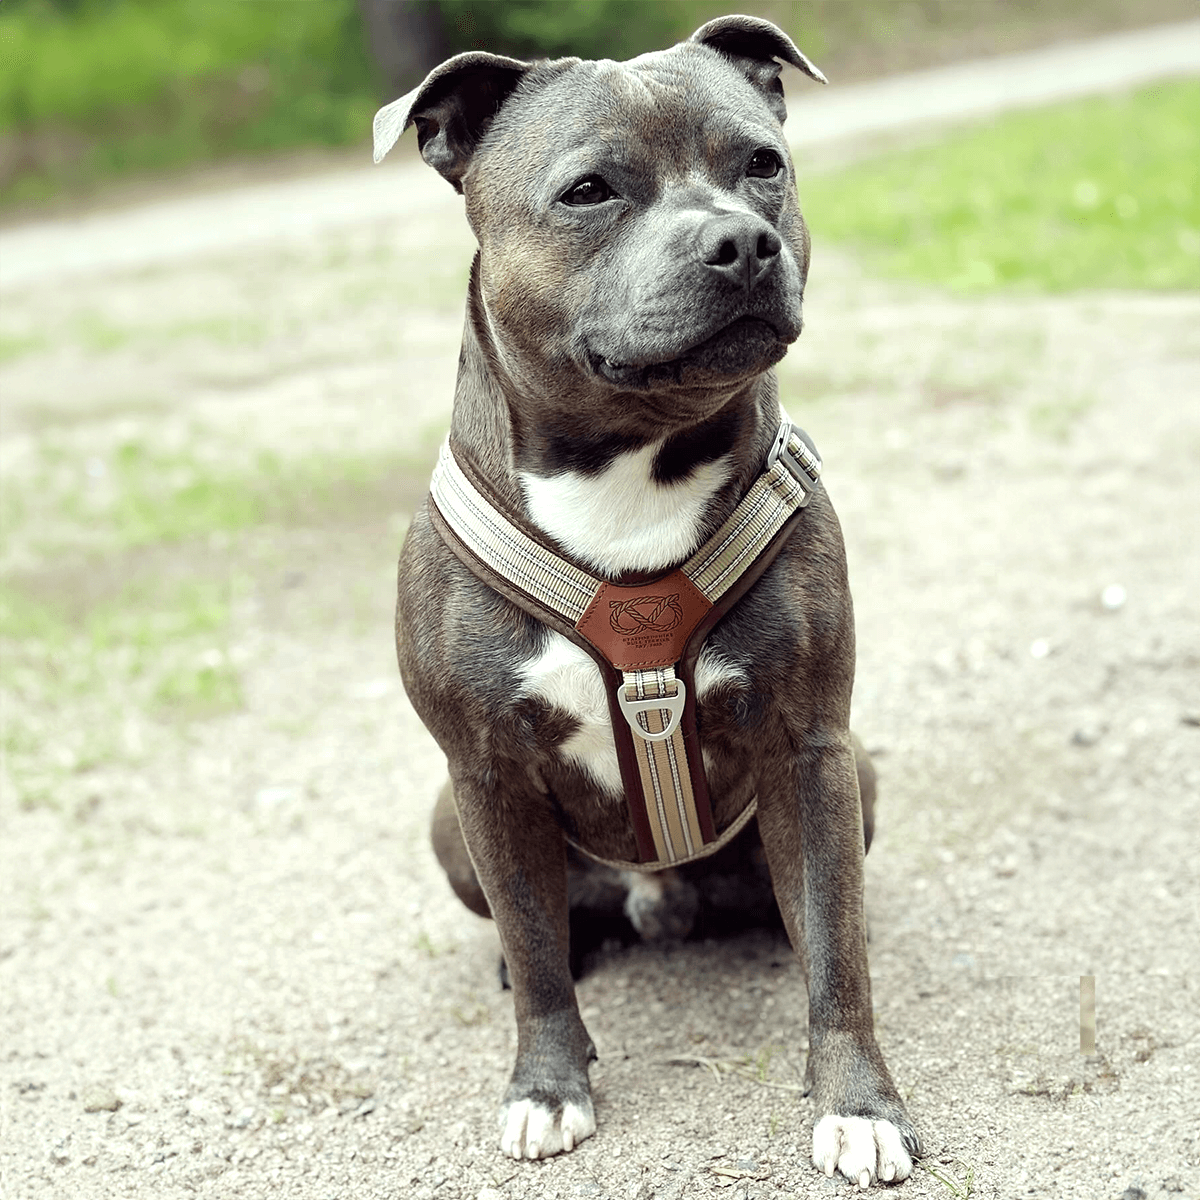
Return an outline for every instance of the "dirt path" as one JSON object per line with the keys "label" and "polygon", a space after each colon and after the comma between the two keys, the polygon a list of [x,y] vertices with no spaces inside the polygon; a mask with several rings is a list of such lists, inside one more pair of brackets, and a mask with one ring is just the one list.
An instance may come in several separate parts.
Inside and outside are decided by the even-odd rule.
{"label": "dirt path", "polygon": [[[378,169],[364,163],[341,170],[169,198],[121,211],[103,211],[0,229],[0,283],[10,287],[42,279],[183,261],[198,255],[285,239],[301,240],[375,220],[395,221],[401,204],[405,214],[445,209],[444,185],[413,155],[394,154]],[[794,148],[801,153],[844,152],[846,146],[913,130],[990,116],[1003,111],[1137,86],[1160,78],[1200,74],[1200,18],[948,66],[892,75],[870,83],[817,89],[806,82],[792,88],[788,134]]]}
{"label": "dirt path", "polygon": [[[6,651],[5,768],[0,796],[0,1194],[6,1200],[210,1197],[686,1200],[849,1195],[808,1164],[809,1110],[795,1090],[803,1072],[803,983],[786,947],[769,938],[607,953],[580,986],[581,1005],[602,1057],[592,1073],[601,1132],[566,1159],[513,1165],[495,1150],[494,1109],[514,1047],[510,997],[495,989],[495,932],[453,901],[426,847],[425,821],[445,764],[402,697],[388,638],[394,555],[450,400],[469,239],[450,193],[399,221],[373,216],[73,279],[29,278],[5,294],[1,460],[13,526],[4,566],[21,588],[81,614],[173,579],[223,588],[224,625],[139,626],[155,657],[136,669],[94,631],[36,661]],[[1165,1200],[1200,1196],[1197,919],[1200,915],[1200,475],[1200,298],[1123,295],[957,301],[924,289],[881,283],[818,244],[803,338],[782,369],[789,409],[820,445],[849,548],[860,630],[855,722],[881,767],[881,828],[867,865],[872,967],[881,1043],[934,1153],[900,1195]],[[130,448],[190,486],[212,477],[227,498],[279,465],[270,500],[300,472],[318,495],[198,537],[138,541],[107,493]],[[173,717],[143,695],[143,678],[179,652],[200,681],[227,670],[237,696],[204,719]],[[1097,1055],[1079,1054],[1079,976],[1097,978]],[[148,491],[160,520],[178,495]],[[340,472],[360,482],[341,496],[328,481]]]}

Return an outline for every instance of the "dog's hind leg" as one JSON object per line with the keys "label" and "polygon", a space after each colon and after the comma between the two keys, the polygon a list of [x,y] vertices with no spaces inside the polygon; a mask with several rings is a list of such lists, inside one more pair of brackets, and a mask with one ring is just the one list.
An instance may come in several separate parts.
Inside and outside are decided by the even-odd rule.
{"label": "dog's hind leg", "polygon": [[491,912],[467,850],[454,803],[451,783],[448,779],[439,795],[434,809],[431,826],[431,837],[435,855],[445,871],[453,891],[471,911],[482,917],[491,918]]}
{"label": "dog's hind leg", "polygon": [[864,837],[864,851],[869,851],[873,838],[875,823],[876,773],[868,753],[859,738],[852,731],[851,736],[860,795]]}

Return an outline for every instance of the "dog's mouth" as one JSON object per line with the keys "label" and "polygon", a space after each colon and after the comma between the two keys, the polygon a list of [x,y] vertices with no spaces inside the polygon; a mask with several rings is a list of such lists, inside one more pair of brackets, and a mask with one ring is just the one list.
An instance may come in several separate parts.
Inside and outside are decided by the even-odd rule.
{"label": "dog's mouth", "polygon": [[727,383],[760,374],[783,358],[792,339],[783,337],[775,326],[760,317],[742,316],[674,358],[649,362],[623,362],[613,357],[597,353],[592,354],[593,371],[609,382],[626,389],[641,390],[671,385],[692,386],[709,381]]}

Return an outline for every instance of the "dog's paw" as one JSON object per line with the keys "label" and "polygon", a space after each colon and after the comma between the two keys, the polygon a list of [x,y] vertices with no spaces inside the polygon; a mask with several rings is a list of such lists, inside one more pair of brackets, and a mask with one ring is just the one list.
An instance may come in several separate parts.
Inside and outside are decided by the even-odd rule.
{"label": "dog's paw", "polygon": [[873,1120],[862,1117],[846,1117],[830,1114],[820,1119],[813,1130],[813,1162],[828,1176],[832,1176],[836,1170],[865,1190],[872,1182],[897,1183],[911,1174],[913,1164],[900,1130],[890,1121],[882,1119]]}
{"label": "dog's paw", "polygon": [[699,905],[699,896],[694,885],[683,879],[675,870],[665,870],[659,873],[623,872],[627,893],[624,905],[625,914],[643,940],[650,942],[683,941],[692,930]]}
{"label": "dog's paw", "polygon": [[516,1159],[538,1159],[573,1150],[575,1146],[595,1132],[596,1126],[592,1103],[589,1098],[580,1103],[566,1102],[556,1111],[534,1099],[527,1098],[510,1102],[501,1112],[502,1135],[501,1146],[503,1152]]}

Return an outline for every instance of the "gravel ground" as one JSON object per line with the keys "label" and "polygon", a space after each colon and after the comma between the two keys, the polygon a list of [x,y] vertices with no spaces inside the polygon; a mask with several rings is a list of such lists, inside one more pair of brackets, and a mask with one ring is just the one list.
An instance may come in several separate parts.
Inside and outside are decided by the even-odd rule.
{"label": "gravel ground", "polygon": [[[469,239],[449,190],[407,220],[377,216],[97,275],[23,280],[2,297],[16,330],[44,331],[44,342],[0,367],[6,412],[0,461],[16,480],[45,438],[79,461],[128,436],[276,449],[400,447],[413,461],[384,496],[337,518],[119,559],[115,571],[243,571],[230,649],[243,677],[244,707],[221,717],[138,733],[139,750],[62,776],[50,803],[29,804],[6,770],[0,790],[0,1190],[5,1200],[212,1197],[674,1200],[758,1200],[850,1194],[807,1162],[811,1114],[797,1089],[804,1067],[804,986],[785,944],[766,934],[664,950],[609,948],[579,986],[581,1006],[601,1056],[592,1073],[600,1131],[570,1156],[524,1165],[499,1156],[494,1112],[515,1050],[510,997],[496,988],[496,933],[455,902],[428,850],[425,825],[445,763],[405,702],[390,649],[391,576],[402,523],[448,411]],[[932,1153],[903,1196],[1159,1200],[1200,1196],[1200,957],[1196,936],[1200,888],[1200,481],[1200,297],[1121,295],[963,299],[872,278],[817,243],[804,336],[782,369],[789,409],[819,444],[848,544],[860,629],[855,725],[878,759],[880,828],[866,868],[879,1039]],[[232,312],[261,312],[266,331],[236,346],[161,332]],[[95,311],[159,333],[103,345],[59,335]],[[39,562],[33,553],[11,569],[85,592],[103,569]],[[1097,1053],[1080,1054],[1079,980],[1096,978]],[[446,274],[416,316],[396,316],[414,270]],[[87,696],[65,698],[47,744],[97,716]],[[376,293],[367,284],[393,270],[401,282]]]}

